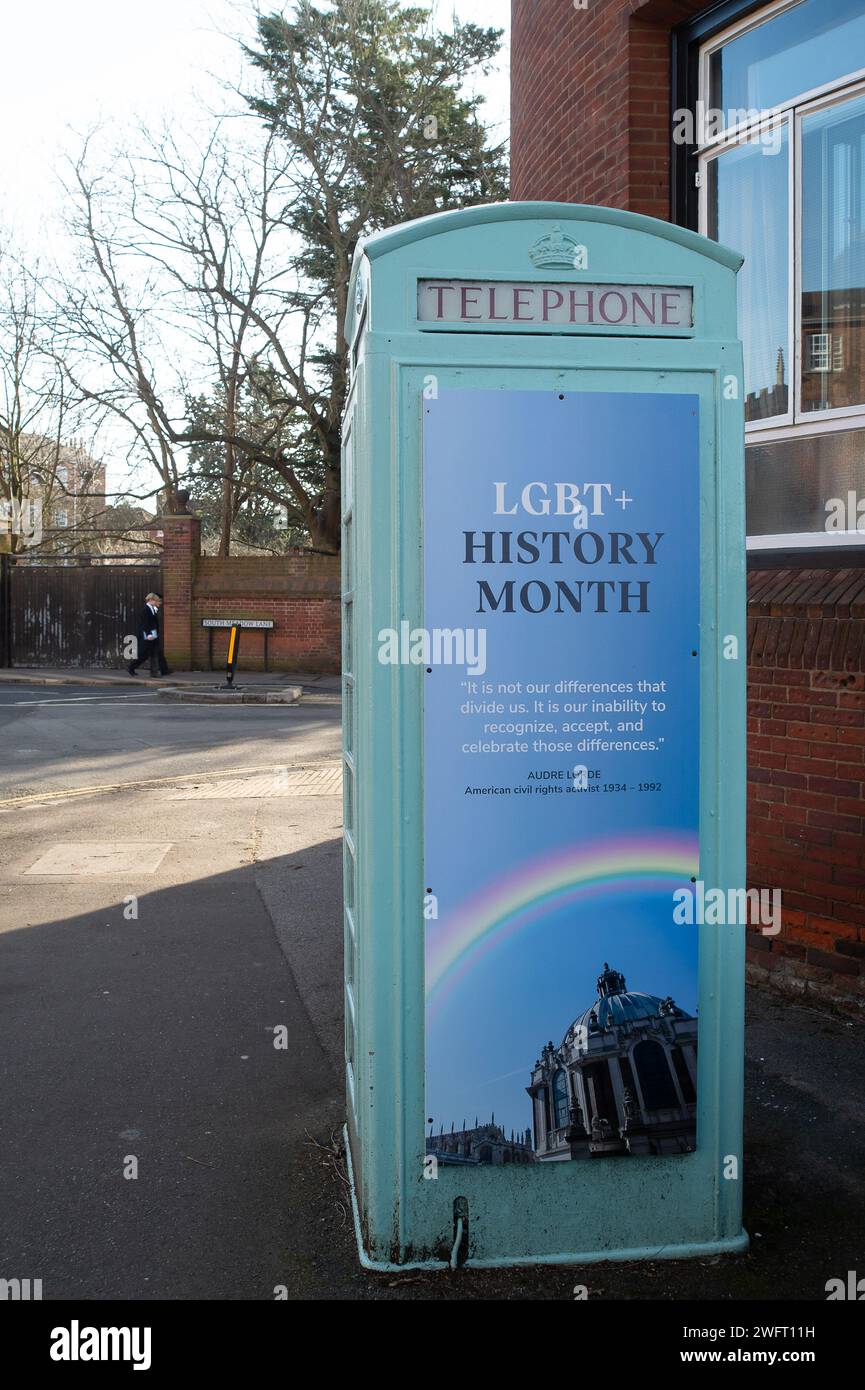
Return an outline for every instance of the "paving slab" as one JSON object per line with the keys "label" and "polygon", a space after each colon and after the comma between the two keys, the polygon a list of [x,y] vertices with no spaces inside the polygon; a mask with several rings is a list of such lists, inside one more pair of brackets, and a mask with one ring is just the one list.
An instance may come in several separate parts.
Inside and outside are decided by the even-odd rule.
{"label": "paving slab", "polygon": [[53,845],[42,852],[31,866],[23,871],[27,875],[66,877],[127,876],[154,873],[172,847],[170,843],[116,842],[106,840],[97,842],[64,842]]}

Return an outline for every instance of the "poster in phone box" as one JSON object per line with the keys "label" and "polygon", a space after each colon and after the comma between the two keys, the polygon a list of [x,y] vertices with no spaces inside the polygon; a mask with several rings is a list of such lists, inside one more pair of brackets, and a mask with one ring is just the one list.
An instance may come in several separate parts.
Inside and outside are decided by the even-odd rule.
{"label": "poster in phone box", "polygon": [[696,1137],[697,929],[675,915],[699,868],[699,399],[691,394],[443,389],[423,403],[424,513],[424,628],[399,634],[424,666],[424,819],[427,1151],[443,1163],[503,1165],[689,1152]]}

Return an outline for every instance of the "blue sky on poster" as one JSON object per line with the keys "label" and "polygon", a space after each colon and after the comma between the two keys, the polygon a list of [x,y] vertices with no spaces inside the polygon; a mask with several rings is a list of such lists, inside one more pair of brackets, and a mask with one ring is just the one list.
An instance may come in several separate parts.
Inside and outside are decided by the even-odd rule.
{"label": "blue sky on poster", "polygon": [[[10,0],[0,0],[0,24],[5,62],[0,97],[0,227],[11,227],[32,258],[50,259],[58,247],[62,194],[57,175],[65,152],[76,147],[76,136],[100,126],[116,145],[124,128],[143,123],[154,129],[165,124],[191,130],[207,108],[224,109],[223,86],[239,80],[242,66],[235,37],[251,34],[256,6],[246,0],[108,0],[43,0],[37,5],[13,5]],[[461,21],[509,27],[510,0],[457,0],[431,6],[443,27],[454,12]],[[504,136],[508,129],[509,75],[506,61],[482,85],[488,121]],[[276,1],[259,7],[266,11],[283,7]],[[115,471],[115,486],[123,472]]]}

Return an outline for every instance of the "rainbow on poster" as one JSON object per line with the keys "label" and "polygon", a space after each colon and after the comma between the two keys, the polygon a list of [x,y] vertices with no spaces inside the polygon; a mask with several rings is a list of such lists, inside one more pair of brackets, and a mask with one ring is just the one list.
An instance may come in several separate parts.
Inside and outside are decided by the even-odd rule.
{"label": "rainbow on poster", "polygon": [[672,892],[698,875],[699,841],[695,834],[651,832],[600,840],[586,845],[565,847],[520,865],[518,869],[496,881],[435,924],[428,924],[426,954],[426,992],[428,1017],[431,1021],[460,984],[484,959],[555,910],[606,895]]}

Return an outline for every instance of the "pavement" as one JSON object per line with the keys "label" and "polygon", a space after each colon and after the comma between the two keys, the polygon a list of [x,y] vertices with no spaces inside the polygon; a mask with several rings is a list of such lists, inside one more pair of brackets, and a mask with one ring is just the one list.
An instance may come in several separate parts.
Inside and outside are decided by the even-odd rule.
{"label": "pavement", "polygon": [[865,1029],[752,990],[748,1004],[745,1185],[749,1254],[694,1262],[373,1276],[358,1265],[338,1142],[343,1117],[339,705],[332,692],[294,706],[165,705],[148,686],[99,690],[80,682],[62,689],[1,679],[0,724],[5,752],[0,775],[0,1276],[43,1279],[43,1298],[268,1300],[279,1287],[296,1300],[572,1300],[574,1283],[586,1284],[589,1300],[824,1300],[826,1280],[865,1268]]}

